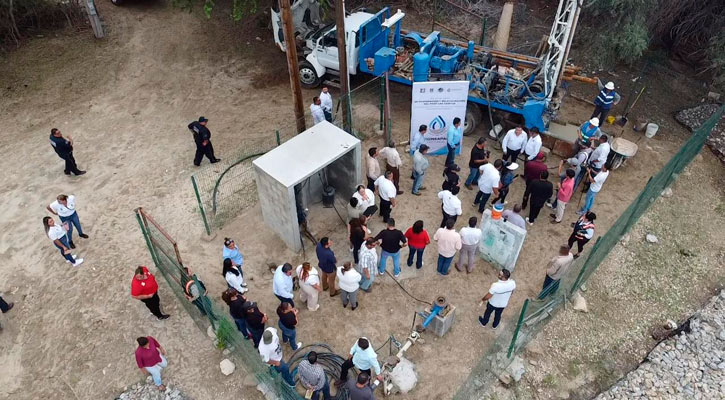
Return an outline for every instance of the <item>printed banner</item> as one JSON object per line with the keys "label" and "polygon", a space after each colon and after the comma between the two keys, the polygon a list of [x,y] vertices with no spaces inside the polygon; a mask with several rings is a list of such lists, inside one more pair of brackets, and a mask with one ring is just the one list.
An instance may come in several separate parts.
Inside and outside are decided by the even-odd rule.
{"label": "printed banner", "polygon": [[[465,117],[468,93],[469,81],[439,81],[435,82],[414,82],[412,92],[411,115],[411,140],[413,134],[418,131],[420,124],[428,127],[423,143],[429,146],[428,155],[447,155],[447,132],[456,117],[461,119],[461,131]],[[459,146],[455,154],[461,154],[461,146]]]}

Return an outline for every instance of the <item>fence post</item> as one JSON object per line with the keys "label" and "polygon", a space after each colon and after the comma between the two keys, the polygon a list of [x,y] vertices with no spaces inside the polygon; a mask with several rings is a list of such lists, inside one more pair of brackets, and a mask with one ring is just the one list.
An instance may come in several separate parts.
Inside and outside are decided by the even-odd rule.
{"label": "fence post", "polygon": [[144,222],[141,217],[140,212],[140,208],[136,210],[136,217],[138,222],[147,246],[150,253],[153,261],[157,269],[161,268],[160,267],[160,261],[159,261],[152,244]]}
{"label": "fence post", "polygon": [[486,33],[487,23],[487,19],[485,16],[482,20],[482,30],[479,43],[480,46],[484,46],[485,39]]}
{"label": "fence post", "polygon": [[507,354],[507,358],[511,358],[515,345],[516,341],[522,325],[523,325],[523,321],[529,304],[529,299],[527,298],[524,303],[522,307],[520,315],[510,344],[508,350]]}
{"label": "fence post", "polygon": [[278,147],[281,143],[280,134],[279,130],[277,130],[275,131],[276,137],[276,143]]}
{"label": "fence post", "polygon": [[381,78],[380,81],[380,100],[379,105],[380,115],[379,117],[380,121],[379,126],[379,130],[382,131],[384,130],[384,123],[385,91],[385,80]]}
{"label": "fence post", "polygon": [[196,180],[194,175],[192,175],[191,178],[195,194],[201,214],[202,219],[204,223],[205,229],[207,235],[211,235],[209,224],[207,220],[206,214],[200,196],[197,185]]}

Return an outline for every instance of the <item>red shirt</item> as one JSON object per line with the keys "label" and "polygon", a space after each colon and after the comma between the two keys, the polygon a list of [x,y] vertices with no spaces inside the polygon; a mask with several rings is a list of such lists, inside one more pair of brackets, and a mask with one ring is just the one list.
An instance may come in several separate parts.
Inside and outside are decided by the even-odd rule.
{"label": "red shirt", "polygon": [[158,291],[158,285],[154,277],[148,270],[146,267],[142,267],[144,272],[147,276],[147,279],[143,280],[136,279],[136,275],[132,278],[131,293],[132,296],[147,295],[152,295]]}
{"label": "red shirt", "polygon": [[149,348],[139,346],[135,353],[137,364],[139,368],[150,367],[162,362],[160,353],[158,349],[159,344],[153,337],[149,336],[146,338],[150,341],[148,342]]}
{"label": "red shirt", "polygon": [[430,243],[430,239],[428,234],[425,229],[421,232],[417,234],[413,232],[412,227],[406,231],[405,236],[407,238],[409,246],[418,249],[422,249],[426,247],[426,245]]}
{"label": "red shirt", "polygon": [[529,182],[540,178],[542,172],[547,170],[548,168],[545,163],[541,161],[534,160],[526,163],[524,170],[524,177],[527,182]]}

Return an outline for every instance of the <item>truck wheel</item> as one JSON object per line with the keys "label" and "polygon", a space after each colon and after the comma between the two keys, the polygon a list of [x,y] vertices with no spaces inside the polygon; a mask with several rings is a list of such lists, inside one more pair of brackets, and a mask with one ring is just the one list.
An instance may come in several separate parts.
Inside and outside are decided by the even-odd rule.
{"label": "truck wheel", "polygon": [[475,103],[469,102],[467,106],[464,123],[463,134],[465,136],[471,135],[482,122],[482,112],[480,106]]}
{"label": "truck wheel", "polygon": [[309,62],[303,60],[299,65],[300,80],[301,84],[304,88],[309,89],[315,88],[319,86],[321,82],[321,78],[317,76],[315,69]]}
{"label": "truck wheel", "polygon": [[117,5],[115,6],[120,6],[123,2],[123,0],[111,0],[112,4]]}

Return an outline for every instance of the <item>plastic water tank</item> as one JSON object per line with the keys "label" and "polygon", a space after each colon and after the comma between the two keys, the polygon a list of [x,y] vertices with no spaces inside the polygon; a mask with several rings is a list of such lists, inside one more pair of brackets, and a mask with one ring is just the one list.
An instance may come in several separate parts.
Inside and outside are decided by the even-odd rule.
{"label": "plastic water tank", "polygon": [[428,81],[430,66],[430,57],[427,53],[423,53],[419,52],[413,56],[413,82],[423,82]]}

